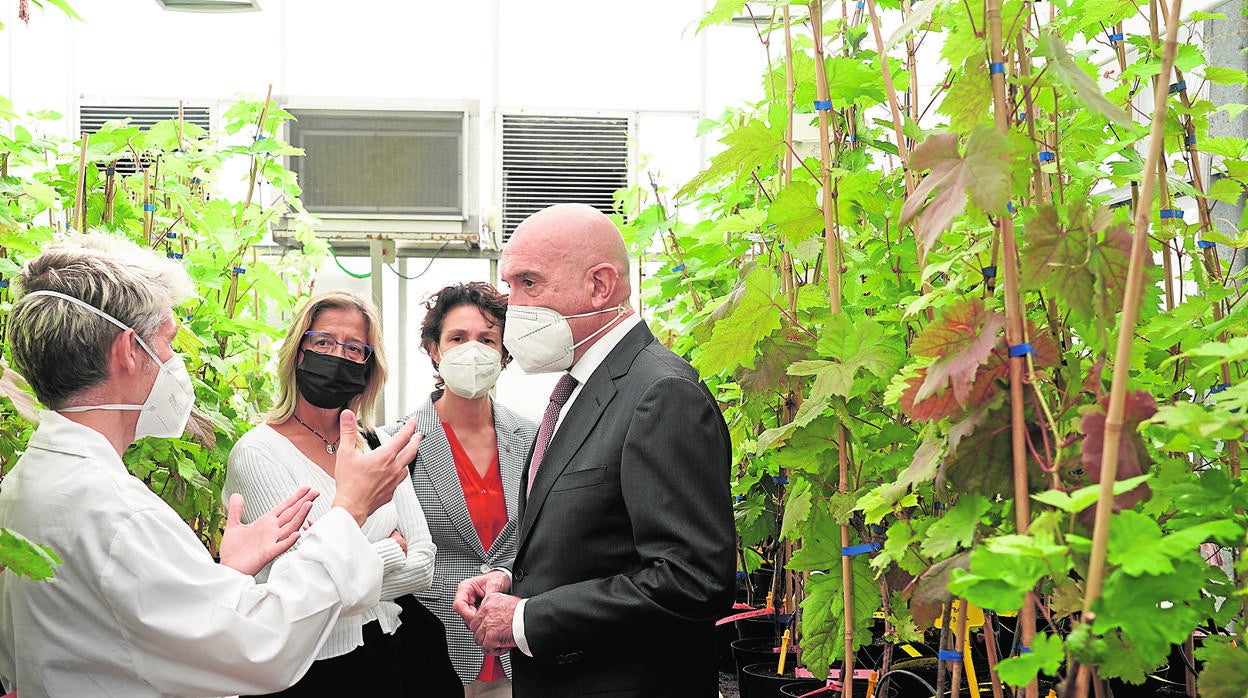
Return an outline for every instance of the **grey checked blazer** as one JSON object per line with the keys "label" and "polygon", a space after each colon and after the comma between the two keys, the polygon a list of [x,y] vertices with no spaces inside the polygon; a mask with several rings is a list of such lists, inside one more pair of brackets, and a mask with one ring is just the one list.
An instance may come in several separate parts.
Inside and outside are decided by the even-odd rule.
{"label": "grey checked blazer", "polygon": [[[452,662],[464,684],[476,679],[483,662],[483,654],[464,620],[450,608],[459,582],[498,566],[510,567],[515,554],[521,474],[537,431],[536,423],[518,415],[497,402],[492,403],[499,450],[499,462],[509,521],[489,550],[484,550],[471,520],[446,436],[431,400],[415,412],[386,428],[391,434],[409,419],[417,419],[423,438],[412,472],[412,482],[437,548],[433,582],[429,589],[414,595],[446,625]],[[502,661],[507,674],[511,674],[509,657],[504,653]],[[431,399],[441,396],[436,391]]]}

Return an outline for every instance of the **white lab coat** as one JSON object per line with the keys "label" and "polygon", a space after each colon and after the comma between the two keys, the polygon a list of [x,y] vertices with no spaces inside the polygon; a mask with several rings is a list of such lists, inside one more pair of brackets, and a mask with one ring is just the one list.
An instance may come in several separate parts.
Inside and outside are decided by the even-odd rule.
{"label": "white lab coat", "polygon": [[267,584],[215,562],[193,532],[172,509],[129,472],[104,436],[53,412],[44,412],[26,452],[0,483],[0,524],[54,549],[63,560],[53,581],[39,582],[0,572],[0,676],[24,698],[98,696],[141,698],[152,696],[216,696],[240,693],[267,693],[282,689],[301,677],[339,616],[357,614],[378,604],[383,564],[347,511],[336,508],[303,533],[298,549],[277,561]]}

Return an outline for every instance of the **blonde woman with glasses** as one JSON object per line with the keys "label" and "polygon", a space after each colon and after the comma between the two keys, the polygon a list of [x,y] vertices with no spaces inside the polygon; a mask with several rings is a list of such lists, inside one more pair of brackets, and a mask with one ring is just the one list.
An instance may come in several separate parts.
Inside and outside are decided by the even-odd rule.
{"label": "blonde woman with glasses", "polygon": [[[378,315],[372,304],[348,292],[335,291],[312,297],[296,316],[278,355],[279,391],[276,404],[266,421],[239,439],[230,455],[223,498],[237,491],[245,497],[244,522],[263,514],[301,485],[307,485],[322,493],[307,519],[314,522],[325,510],[335,491],[334,468],[336,450],[343,448],[368,449],[364,441],[343,444],[337,417],[346,408],[355,412],[361,425],[372,425],[375,404],[384,386],[386,371]],[[380,604],[362,614],[340,619],[330,632],[308,674],[296,685],[278,695],[416,695],[418,687],[405,684],[421,680],[407,672],[402,646],[396,631],[401,621],[397,597],[426,589],[431,584],[436,549],[411,483],[404,482],[396,489],[392,503],[377,510],[361,527],[384,567]]]}

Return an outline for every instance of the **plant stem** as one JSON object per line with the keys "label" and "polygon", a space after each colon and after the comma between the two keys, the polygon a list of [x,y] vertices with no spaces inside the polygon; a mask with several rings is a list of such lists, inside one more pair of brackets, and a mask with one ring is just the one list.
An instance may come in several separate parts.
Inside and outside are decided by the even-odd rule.
{"label": "plant stem", "polygon": [[[1149,254],[1148,235],[1151,204],[1159,170],[1158,163],[1162,155],[1168,88],[1164,80],[1157,80],[1154,91],[1154,105],[1149,134],[1150,139],[1139,203],[1134,210],[1134,227],[1130,261],[1125,287],[1113,376],[1106,417],[1099,492],[1083,607],[1083,622],[1091,622],[1094,617],[1090,606],[1100,597],[1103,586],[1110,520],[1114,504],[1113,489],[1116,480],[1130,368],[1131,347],[1138,318],[1144,282],[1144,270]],[[1166,33],[1160,75],[1171,75],[1177,51],[1176,41],[1181,0],[1173,0],[1165,19]],[[1089,667],[1083,666],[1077,675],[1075,696],[1085,697],[1090,674]]]}

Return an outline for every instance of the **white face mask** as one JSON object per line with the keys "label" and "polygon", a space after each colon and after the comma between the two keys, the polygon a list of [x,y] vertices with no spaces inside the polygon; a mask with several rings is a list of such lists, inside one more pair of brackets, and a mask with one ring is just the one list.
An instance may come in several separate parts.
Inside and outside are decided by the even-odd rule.
{"label": "white face mask", "polygon": [[[607,330],[625,313],[627,307],[619,306],[598,311],[565,316],[551,309],[539,306],[508,306],[504,334],[504,345],[526,373],[544,373],[564,371],[572,365],[575,349]],[[617,313],[617,317],[579,342],[574,343],[572,331],[567,320],[612,312]]]}
{"label": "white face mask", "polygon": [[438,372],[448,390],[458,396],[468,399],[475,399],[486,395],[493,387],[502,369],[502,357],[499,351],[475,341],[471,341],[450,348],[441,352],[441,360],[438,367]]}
{"label": "white face mask", "polygon": [[[148,436],[174,438],[183,435],[194,401],[194,389],[184,361],[176,352],[167,362],[162,362],[137,333],[134,338],[159,367],[159,372],[143,405],[112,404],[65,407],[60,412],[83,412],[93,410],[140,411],[136,427],[135,440]],[[57,292],[40,290],[28,294],[51,296],[67,300],[84,308],[125,330],[130,328],[106,313],[79,299]]]}

